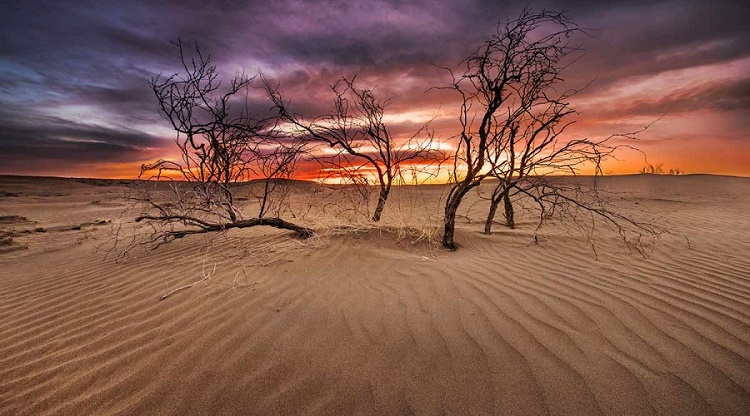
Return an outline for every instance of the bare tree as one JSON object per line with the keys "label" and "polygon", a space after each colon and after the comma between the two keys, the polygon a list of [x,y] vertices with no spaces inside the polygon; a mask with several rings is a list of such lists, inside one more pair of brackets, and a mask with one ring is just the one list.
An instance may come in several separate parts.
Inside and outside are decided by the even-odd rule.
{"label": "bare tree", "polygon": [[[449,69],[454,82],[450,88],[458,92],[462,100],[459,116],[461,131],[458,136],[458,144],[453,159],[452,186],[446,199],[442,245],[452,250],[456,249],[454,238],[456,213],[465,195],[488,177],[505,177],[511,154],[511,137],[515,137],[525,131],[524,118],[530,115],[536,97],[545,97],[551,84],[558,80],[563,58],[577,49],[570,44],[569,37],[582,30],[562,12],[543,11],[538,13],[525,9],[517,19],[499,26],[495,34],[463,61],[464,71],[458,75]],[[507,181],[502,181],[497,200],[504,200],[510,185]],[[549,99],[551,106],[565,106]],[[561,117],[568,110],[561,110]]]}
{"label": "bare tree", "polygon": [[[572,115],[576,112],[570,108],[568,99],[577,91],[567,91],[552,98],[549,92],[536,93],[524,100],[527,104],[516,121],[518,128],[512,128],[503,145],[505,156],[501,163],[491,159],[492,173],[499,181],[490,198],[490,206],[485,225],[485,233],[490,234],[493,220],[500,202],[504,202],[506,225],[511,228],[515,226],[512,196],[528,194],[529,189],[539,185],[550,186],[548,182],[538,182],[535,178],[563,175],[577,176],[583,168],[594,168],[594,175],[601,174],[601,162],[613,156],[618,149],[630,146],[626,143],[635,139],[635,133],[617,134],[601,139],[591,139],[587,138],[566,140],[560,137],[565,129],[573,123],[568,116]],[[546,86],[540,85],[528,91],[542,91],[551,88],[553,84]]]}
{"label": "bare tree", "polygon": [[[512,198],[523,196],[533,200],[539,209],[539,226],[556,214],[574,224],[592,228],[597,219],[615,227],[627,245],[642,251],[642,236],[659,234],[661,228],[637,221],[610,204],[597,190],[597,176],[601,174],[601,163],[622,148],[633,148],[630,144],[647,126],[637,132],[611,135],[602,139],[579,138],[565,139],[562,134],[574,121],[571,116],[577,113],[570,107],[570,99],[579,91],[561,88],[563,71],[573,60],[573,53],[579,50],[570,40],[575,33],[586,33],[562,12],[547,11],[535,12],[525,8],[518,18],[500,26],[494,35],[464,61],[465,71],[459,76],[453,75],[453,88],[460,93],[463,100],[459,119],[462,127],[458,148],[454,157],[453,185],[446,200],[443,245],[455,250],[454,235],[456,211],[466,193],[487,178],[498,179],[492,193],[484,231],[489,235],[499,204],[503,202],[507,226],[516,227]],[[594,169],[594,175],[589,184],[577,179],[584,169]]]}
{"label": "bare tree", "polygon": [[[255,77],[239,74],[233,78],[223,92],[216,67],[211,64],[210,56],[204,56],[196,44],[193,56],[186,56],[182,42],[173,42],[179,51],[184,73],[165,78],[158,76],[151,79],[149,83],[159,103],[160,111],[171,124],[177,134],[175,141],[180,154],[180,160],[162,159],[142,167],[140,178],[146,180],[140,199],[144,209],[135,222],[148,222],[153,228],[152,241],[160,243],[192,234],[263,225],[294,231],[303,238],[312,236],[312,230],[275,217],[269,218],[264,215],[268,212],[266,204],[273,190],[272,180],[282,177],[288,177],[295,166],[303,146],[289,142],[277,127],[276,118],[256,116],[250,113],[247,92]],[[244,219],[235,197],[236,191],[250,180],[259,176],[265,180],[259,217]],[[164,181],[170,185],[165,192],[156,191],[164,188]],[[233,104],[241,109],[235,111]]]}
{"label": "bare tree", "polygon": [[359,88],[355,86],[355,78],[350,79],[343,78],[331,87],[335,95],[331,113],[305,120],[303,116],[291,112],[277,87],[265,82],[267,91],[279,112],[281,118],[293,126],[311,142],[322,143],[335,150],[334,155],[319,156],[317,157],[338,174],[349,178],[352,184],[368,184],[367,171],[373,171],[379,187],[378,201],[372,217],[372,221],[379,222],[395,179],[401,174],[402,167],[413,162],[433,162],[441,159],[437,156],[440,151],[434,144],[434,139],[427,122],[414,135],[400,143],[393,137],[384,120],[385,111],[390,101],[376,98],[372,89]]}
{"label": "bare tree", "polygon": [[550,89],[559,78],[559,67],[548,61],[547,65],[536,68],[538,74],[528,78],[528,84],[514,90],[513,116],[506,120],[508,127],[503,136],[498,139],[494,146],[488,149],[488,161],[491,175],[498,180],[490,198],[490,204],[484,232],[489,235],[499,203],[503,202],[506,225],[510,228],[515,228],[514,208],[511,198],[519,189],[519,185],[529,175],[550,173],[543,170],[551,168],[553,173],[558,173],[556,169],[550,165],[554,163],[569,167],[570,160],[561,160],[567,157],[567,152],[557,152],[557,138],[570,123],[563,120],[574,111],[568,107],[567,99],[573,92],[566,92],[555,98],[550,97]]}

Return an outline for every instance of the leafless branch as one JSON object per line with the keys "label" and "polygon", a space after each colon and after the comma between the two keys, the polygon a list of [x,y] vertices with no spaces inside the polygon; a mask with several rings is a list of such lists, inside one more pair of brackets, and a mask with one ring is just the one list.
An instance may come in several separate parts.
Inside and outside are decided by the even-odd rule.
{"label": "leafless branch", "polygon": [[[180,40],[173,43],[178,49],[183,71],[168,77],[156,76],[148,82],[159,104],[160,111],[176,132],[175,142],[179,151],[179,160],[161,159],[141,167],[139,193],[132,197],[141,203],[141,212],[135,221],[147,223],[151,230],[147,241],[158,245],[186,235],[265,225],[295,231],[302,239],[313,235],[312,230],[281,219],[279,209],[272,210],[270,206],[282,204],[276,186],[278,180],[291,178],[306,146],[279,128],[278,117],[252,114],[248,100],[249,89],[255,78],[241,73],[232,78],[223,89],[216,68],[196,44],[192,53],[188,53]],[[257,218],[244,219],[236,193],[258,178],[264,183],[257,197],[261,202]],[[267,218],[269,211],[274,211],[277,217]]]}
{"label": "leafless branch", "polygon": [[411,137],[399,140],[392,135],[384,119],[390,101],[377,98],[373,89],[357,88],[354,79],[343,78],[330,87],[334,94],[331,113],[325,115],[306,118],[290,111],[277,86],[264,79],[267,92],[283,120],[296,129],[298,135],[310,143],[323,144],[334,151],[315,156],[331,173],[351,184],[367,187],[372,176],[379,188],[378,201],[372,216],[372,221],[379,221],[393,185],[409,166],[415,166],[415,162],[434,163],[442,160],[441,152],[427,121]]}

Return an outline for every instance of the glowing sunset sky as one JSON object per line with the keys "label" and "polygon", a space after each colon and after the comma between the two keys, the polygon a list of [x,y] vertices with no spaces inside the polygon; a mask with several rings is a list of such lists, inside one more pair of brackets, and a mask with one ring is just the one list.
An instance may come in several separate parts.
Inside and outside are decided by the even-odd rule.
{"label": "glowing sunset sky", "polygon": [[[324,112],[331,99],[328,87],[337,77],[357,75],[363,85],[376,86],[378,96],[391,99],[392,131],[408,136],[424,120],[438,115],[433,125],[439,136],[449,136],[458,110],[454,97],[426,90],[448,83],[447,74],[427,62],[453,67],[493,31],[498,21],[517,16],[524,3],[513,5],[498,1],[416,1],[320,2],[286,1],[263,2],[203,1],[73,1],[55,2],[27,1],[3,6],[0,23],[0,173],[92,177],[135,177],[141,163],[173,153],[173,133],[158,113],[156,101],[146,82],[152,75],[177,73],[179,61],[170,40],[198,41],[224,75],[230,76],[243,67],[251,74],[259,70],[279,81],[285,97],[291,98],[296,112]],[[750,175],[750,9],[739,1],[640,1],[606,2],[584,0],[531,2],[533,8],[567,9],[578,24],[593,29],[583,45],[587,53],[565,72],[567,85],[581,87],[594,82],[572,102],[581,113],[572,133],[593,137],[636,130],[666,114],[661,120],[641,135],[640,146],[652,161],[693,173]],[[621,162],[605,165],[606,173],[635,173],[644,163],[639,154],[621,154]]]}

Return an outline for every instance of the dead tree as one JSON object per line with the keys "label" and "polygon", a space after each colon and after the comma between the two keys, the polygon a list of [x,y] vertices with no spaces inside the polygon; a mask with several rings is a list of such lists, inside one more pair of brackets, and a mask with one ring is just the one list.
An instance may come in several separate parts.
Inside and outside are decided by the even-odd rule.
{"label": "dead tree", "polygon": [[[568,103],[577,90],[561,89],[562,73],[579,49],[570,42],[575,33],[586,34],[562,12],[542,11],[538,13],[525,9],[517,19],[500,26],[495,34],[463,62],[466,70],[459,76],[453,76],[453,88],[463,97],[460,118],[462,129],[454,162],[454,183],[446,202],[443,244],[450,249],[456,248],[453,238],[456,211],[464,195],[490,176],[498,180],[490,198],[490,205],[484,231],[489,234],[499,204],[503,202],[507,224],[511,227],[515,226],[513,198],[522,195],[534,201],[539,207],[540,225],[557,213],[562,220],[589,227],[597,219],[615,227],[629,246],[642,250],[641,236],[658,234],[661,228],[634,220],[612,206],[598,193],[596,177],[601,173],[601,163],[622,148],[633,148],[630,144],[639,132],[612,135],[602,139],[578,138],[564,138],[563,133],[574,121],[572,117],[576,112]],[[594,169],[594,176],[589,186],[577,178],[584,169]]]}
{"label": "dead tree", "polygon": [[[601,217],[622,220],[622,215],[607,211],[607,200],[599,197],[596,178],[601,174],[601,163],[614,157],[616,152],[625,148],[641,152],[631,144],[637,140],[637,135],[648,129],[650,124],[635,132],[610,135],[604,138],[563,138],[566,129],[575,122],[576,111],[570,106],[570,99],[579,91],[571,89],[558,92],[563,66],[550,61],[550,66],[539,68],[537,77],[516,94],[520,97],[517,115],[501,144],[502,154],[495,153],[488,156],[490,172],[499,180],[490,198],[490,205],[485,223],[485,233],[490,234],[497,207],[502,202],[505,210],[506,226],[515,228],[513,198],[534,195],[543,213],[551,211],[549,201],[554,200],[556,204],[567,201],[566,196],[575,195],[576,210],[590,209]],[[579,186],[572,188],[567,185],[556,189],[558,181],[541,179],[559,176],[578,176],[585,170],[593,170],[592,186]],[[632,224],[637,223],[632,219],[627,219]],[[643,228],[652,228],[645,223]]]}
{"label": "dead tree", "polygon": [[538,13],[525,9],[518,18],[498,27],[495,34],[463,61],[464,71],[458,75],[449,69],[453,82],[451,88],[461,96],[459,119],[461,130],[458,136],[458,145],[453,156],[452,186],[446,198],[442,244],[452,250],[456,249],[454,238],[456,213],[465,195],[488,177],[498,177],[508,166],[509,137],[518,134],[524,127],[522,123],[524,116],[533,105],[529,100],[534,97],[545,94],[548,87],[557,77],[562,60],[577,48],[569,43],[570,36],[582,30],[562,12],[543,11]]}
{"label": "dead tree", "polygon": [[[142,166],[140,178],[145,180],[139,200],[143,203],[141,215],[136,218],[136,222],[147,222],[152,228],[151,241],[161,243],[190,234],[202,233],[263,225],[294,231],[302,238],[311,237],[313,230],[289,222],[278,217],[266,218],[263,204],[257,218],[245,219],[235,197],[237,191],[260,173],[265,180],[275,179],[280,172],[288,176],[297,159],[292,153],[301,151],[302,146],[282,146],[276,118],[256,116],[250,113],[245,94],[255,78],[241,74],[234,77],[223,91],[216,67],[211,64],[210,56],[204,56],[196,44],[192,57],[187,55],[179,40],[173,44],[179,49],[183,72],[166,78],[159,76],[152,78],[149,83],[159,103],[160,111],[171,124],[177,134],[175,140],[179,153],[179,160],[162,159]],[[263,201],[267,200],[273,190],[267,185],[263,192]],[[263,167],[273,166],[270,171]],[[235,111],[233,104],[241,109]]]}
{"label": "dead tree", "polygon": [[567,127],[573,123],[569,118],[576,113],[569,105],[569,100],[577,91],[569,90],[556,94],[555,84],[560,83],[560,66],[551,61],[549,66],[538,68],[539,75],[530,80],[530,84],[518,91],[519,96],[517,114],[509,131],[501,140],[501,154],[493,153],[489,159],[490,171],[498,180],[498,184],[494,189],[490,199],[490,206],[485,224],[485,233],[489,235],[498,206],[502,201],[505,211],[506,225],[511,228],[515,227],[512,197],[519,193],[527,177],[532,176],[568,174],[576,175],[583,166],[592,165],[597,169],[602,160],[612,154],[616,148],[608,143],[612,138],[597,141],[586,139],[564,140],[560,137]]}
{"label": "dead tree", "polygon": [[425,124],[411,137],[399,143],[392,135],[387,126],[384,117],[389,101],[376,98],[372,89],[359,88],[355,86],[355,78],[350,79],[343,78],[331,87],[335,96],[330,114],[310,118],[306,120],[303,116],[290,111],[278,88],[265,81],[267,92],[274,103],[282,119],[296,128],[301,136],[311,143],[321,143],[333,149],[335,153],[317,157],[318,159],[339,175],[350,179],[351,184],[361,184],[367,176],[367,170],[373,171],[379,187],[378,201],[371,219],[374,223],[380,220],[395,179],[400,175],[402,167],[413,162],[433,162],[441,159],[437,156],[440,151],[434,144],[434,139],[429,129],[429,122]]}

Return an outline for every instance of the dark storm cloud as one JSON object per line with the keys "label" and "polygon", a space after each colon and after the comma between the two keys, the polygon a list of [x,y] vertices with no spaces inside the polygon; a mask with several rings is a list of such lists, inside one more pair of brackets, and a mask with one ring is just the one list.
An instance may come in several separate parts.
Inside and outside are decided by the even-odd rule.
{"label": "dark storm cloud", "polygon": [[593,29],[589,33],[594,37],[584,42],[586,54],[571,76],[583,80],[596,78],[601,85],[624,77],[641,75],[729,60],[750,55],[750,33],[747,23],[750,18],[750,8],[741,2],[731,1],[706,2],[702,1],[679,1],[675,2],[643,2],[637,5],[603,6],[593,4],[575,9],[570,13],[585,27]]}
{"label": "dark storm cloud", "polygon": [[[167,124],[156,112],[157,106],[145,80],[160,73],[169,75],[179,70],[177,53],[169,40],[199,41],[202,50],[209,53],[222,74],[230,76],[243,66],[250,74],[261,68],[268,77],[279,81],[286,97],[291,98],[296,110],[314,114],[326,111],[332,97],[329,87],[338,77],[357,75],[363,86],[375,86],[384,98],[394,98],[390,111],[424,111],[450,98],[441,92],[424,93],[429,87],[447,82],[446,74],[429,66],[428,61],[452,67],[493,30],[496,22],[517,14],[523,6],[493,1],[340,1],[310,2],[295,0],[268,2],[200,1],[139,1],[123,2],[75,0],[63,2],[28,1],[5,7],[0,16],[0,146],[4,147],[3,159],[32,164],[41,156],[50,163],[73,164],[83,161],[129,162],[137,159],[140,149],[170,146]],[[575,20],[591,30],[592,38],[583,39],[586,53],[566,77],[572,86],[582,86],[597,78],[584,96],[601,94],[629,77],[644,77],[685,68],[732,61],[750,55],[749,6],[734,1],[619,2],[551,1],[534,2],[531,6],[568,9]],[[747,77],[725,85],[698,85],[685,96],[655,98],[630,112],[688,111],[698,107],[747,112]],[[251,103],[259,111],[267,111],[267,105],[259,98]],[[14,172],[5,165],[3,173]]]}
{"label": "dark storm cloud", "polygon": [[57,165],[64,166],[79,164],[121,162],[125,161],[138,162],[142,160],[143,154],[164,145],[161,139],[143,132],[125,128],[111,128],[99,125],[83,124],[57,117],[32,114],[8,108],[3,105],[0,109],[0,125],[2,125],[2,142],[3,150],[0,154],[0,164],[11,172],[33,173],[35,171],[48,171],[48,167]]}

